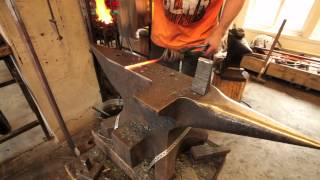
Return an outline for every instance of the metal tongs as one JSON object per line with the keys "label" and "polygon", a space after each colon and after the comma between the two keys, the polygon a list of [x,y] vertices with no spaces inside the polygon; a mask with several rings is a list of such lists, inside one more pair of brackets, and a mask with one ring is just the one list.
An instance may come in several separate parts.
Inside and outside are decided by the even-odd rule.
{"label": "metal tongs", "polygon": [[166,49],[160,58],[161,60],[168,61],[170,62],[183,60],[185,56],[205,56],[205,53],[208,48],[209,48],[209,44],[202,44],[204,45],[199,45],[193,46],[179,50]]}
{"label": "metal tongs", "polygon": [[209,47],[209,44],[202,44],[204,45],[199,45],[186,48],[185,48],[179,51],[182,53],[186,55],[205,55],[205,53]]}

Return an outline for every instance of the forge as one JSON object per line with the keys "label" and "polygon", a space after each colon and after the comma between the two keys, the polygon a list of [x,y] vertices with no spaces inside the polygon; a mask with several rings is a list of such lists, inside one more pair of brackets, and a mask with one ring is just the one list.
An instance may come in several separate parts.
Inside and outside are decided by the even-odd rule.
{"label": "forge", "polygon": [[190,77],[155,63],[150,63],[146,65],[135,68],[125,68],[140,63],[145,62],[146,60],[116,49],[108,48],[92,44],[91,48],[101,67],[113,86],[120,94],[124,102],[124,106],[116,121],[116,128],[111,132],[108,140],[102,139],[95,135],[99,142],[104,141],[107,147],[107,154],[127,175],[133,179],[140,179],[135,167],[139,166],[145,159],[153,159],[153,161],[148,162],[147,169],[154,172],[154,179],[159,180],[167,180],[173,178],[175,171],[175,161],[181,147],[187,144],[189,145],[200,144],[206,141],[207,135],[205,131],[200,129],[212,130],[263,139],[313,148],[320,149],[320,142],[283,125],[268,117],[236,102],[227,97],[214,86],[210,86],[207,94],[202,96],[193,92],[191,89],[193,79]]}

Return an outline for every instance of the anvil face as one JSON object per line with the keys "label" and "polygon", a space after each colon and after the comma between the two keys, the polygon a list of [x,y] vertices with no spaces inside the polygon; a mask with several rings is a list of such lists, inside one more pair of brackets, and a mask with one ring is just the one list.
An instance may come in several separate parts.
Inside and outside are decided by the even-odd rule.
{"label": "anvil face", "polygon": [[[207,95],[203,96],[196,94],[191,90],[192,78],[160,65],[156,63],[139,68],[128,70],[124,67],[130,65],[146,61],[125,53],[119,50],[93,45],[92,49],[100,64],[103,70],[112,84],[122,97],[124,102],[124,107],[120,117],[120,127],[118,131],[113,132],[113,136],[115,149],[122,159],[132,166],[142,160],[137,157],[134,162],[129,154],[133,153],[122,149],[116,144],[128,144],[132,147],[134,146],[139,148],[131,151],[143,151],[148,143],[153,147],[153,152],[149,154],[147,151],[140,157],[152,157],[166,148],[170,131],[181,128],[191,127],[200,128],[270,140],[298,145],[320,149],[320,142],[295,131],[265,116],[230,99],[213,86],[210,87]],[[140,134],[128,135],[125,142],[120,140],[126,134],[135,133],[123,127],[121,131],[121,126],[126,127],[127,122],[142,122],[143,125]]]}

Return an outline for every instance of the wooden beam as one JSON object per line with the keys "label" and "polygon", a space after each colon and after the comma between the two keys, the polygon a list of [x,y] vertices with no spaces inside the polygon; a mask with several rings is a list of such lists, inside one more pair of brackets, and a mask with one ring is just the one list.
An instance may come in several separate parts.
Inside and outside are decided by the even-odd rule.
{"label": "wooden beam", "polygon": [[0,58],[7,56],[11,54],[12,54],[11,48],[7,45],[3,45],[5,46],[1,46],[0,49]]}

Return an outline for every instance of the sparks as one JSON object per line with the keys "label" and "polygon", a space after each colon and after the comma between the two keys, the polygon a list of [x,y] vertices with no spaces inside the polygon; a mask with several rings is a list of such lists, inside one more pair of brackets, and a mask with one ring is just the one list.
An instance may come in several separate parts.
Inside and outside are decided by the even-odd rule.
{"label": "sparks", "polygon": [[147,61],[144,62],[131,65],[125,66],[125,69],[131,70],[137,68],[147,65],[151,64],[156,63],[161,60],[159,59],[155,59]]}
{"label": "sparks", "polygon": [[113,22],[113,20],[111,14],[111,10],[106,6],[105,1],[106,0],[95,0],[96,4],[96,13],[98,17],[98,20],[105,23],[105,24],[109,24]]}

